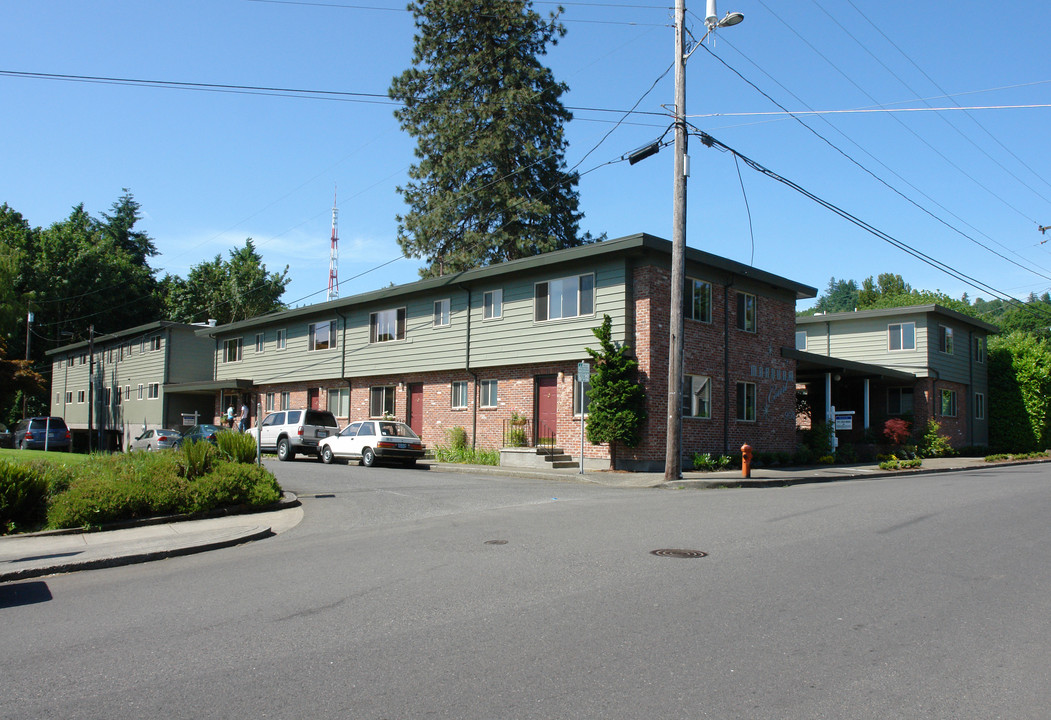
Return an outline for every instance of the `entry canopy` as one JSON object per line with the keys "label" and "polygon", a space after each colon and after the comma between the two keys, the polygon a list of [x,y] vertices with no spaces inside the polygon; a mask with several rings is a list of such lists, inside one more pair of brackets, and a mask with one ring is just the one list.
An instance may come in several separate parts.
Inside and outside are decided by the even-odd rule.
{"label": "entry canopy", "polygon": [[913,373],[886,367],[806,352],[786,347],[781,350],[782,357],[795,360],[797,364],[796,381],[802,383],[815,382],[823,379],[826,374],[831,372],[839,375],[843,378],[864,379],[881,379],[913,383],[917,376]]}

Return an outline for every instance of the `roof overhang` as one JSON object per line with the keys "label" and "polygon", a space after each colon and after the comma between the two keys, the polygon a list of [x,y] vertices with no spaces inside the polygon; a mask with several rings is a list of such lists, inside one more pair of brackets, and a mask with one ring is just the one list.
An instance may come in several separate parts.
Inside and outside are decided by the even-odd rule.
{"label": "roof overhang", "polygon": [[821,379],[828,373],[834,373],[846,378],[867,379],[879,379],[913,383],[917,377],[914,373],[871,364],[811,353],[785,347],[781,349],[782,357],[797,361],[796,378],[799,383]]}
{"label": "roof overhang", "polygon": [[180,383],[169,383],[164,385],[165,393],[201,394],[209,395],[219,391],[229,390],[234,391],[251,391],[254,387],[254,382],[250,379],[229,379],[222,380]]}

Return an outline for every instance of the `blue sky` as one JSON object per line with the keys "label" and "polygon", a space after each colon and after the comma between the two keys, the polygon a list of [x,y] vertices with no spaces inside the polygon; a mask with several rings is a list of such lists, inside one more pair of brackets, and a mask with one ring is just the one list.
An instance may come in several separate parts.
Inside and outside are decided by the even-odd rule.
{"label": "blue sky", "polygon": [[[37,0],[7,4],[0,34],[0,198],[38,227],[62,220],[78,202],[98,216],[128,187],[142,206],[142,225],[162,252],[152,266],[184,276],[191,266],[253,238],[270,270],[289,266],[292,282],[283,300],[297,306],[325,299],[333,191],[338,185],[341,297],[417,279],[418,261],[399,258],[396,216],[406,208],[397,190],[413,160],[414,142],[398,126],[385,95],[391,79],[410,64],[415,27],[399,0],[287,2],[252,0]],[[1030,1],[998,6],[968,0],[909,2],[900,0],[721,0],[719,12],[742,11],[746,19],[695,51],[687,66],[687,114],[698,129],[924,254],[998,291],[1021,297],[1051,289],[1051,244],[1037,226],[1051,224],[1051,56],[1046,48],[1051,6]],[[570,89],[563,100],[573,111],[566,162],[579,168],[582,229],[612,238],[639,232],[672,237],[672,148],[633,166],[618,159],[662,135],[671,122],[662,106],[674,102],[672,3],[630,1],[564,3],[567,35],[543,60]],[[766,177],[693,139],[688,197],[687,244],[823,289],[831,277],[861,279],[882,272],[899,272],[913,287],[992,298],[914,258]],[[208,91],[17,76],[11,72],[356,93],[345,95]],[[703,34],[704,2],[691,0],[687,17],[696,38]],[[544,14],[556,5],[536,3]]]}

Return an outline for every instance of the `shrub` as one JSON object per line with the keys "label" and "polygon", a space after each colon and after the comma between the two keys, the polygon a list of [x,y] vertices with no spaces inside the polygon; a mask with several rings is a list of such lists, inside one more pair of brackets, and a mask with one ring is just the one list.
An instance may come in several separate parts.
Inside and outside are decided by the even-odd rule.
{"label": "shrub", "polygon": [[465,447],[459,449],[452,447],[436,446],[431,449],[437,462],[488,465],[498,466],[500,462],[499,451]]}
{"label": "shrub", "polygon": [[831,454],[832,448],[831,441],[832,435],[832,431],[830,423],[824,422],[814,423],[811,429],[800,432],[802,443],[811,453],[814,457],[819,458]]}
{"label": "shrub", "polygon": [[201,477],[191,484],[190,489],[191,503],[190,512],[206,511],[218,507],[242,505],[257,507],[269,505],[278,501],[281,496],[281,489],[273,475],[265,469],[253,464],[220,462],[213,471]]}
{"label": "shrub", "polygon": [[218,454],[216,447],[205,441],[188,442],[181,445],[180,452],[176,454],[181,476],[191,481],[203,476],[210,472]]}
{"label": "shrub", "polygon": [[526,433],[524,428],[515,426],[512,426],[509,431],[508,436],[508,442],[511,447],[526,447]]}
{"label": "shrub", "polygon": [[890,418],[884,424],[883,435],[892,443],[896,445],[902,445],[910,438],[910,423],[900,418]]}
{"label": "shrub", "polygon": [[216,435],[216,444],[218,452],[231,461],[237,463],[255,463],[256,457],[256,440],[251,434],[234,432],[221,432]]}
{"label": "shrub", "polygon": [[949,457],[955,454],[948,437],[939,434],[940,424],[932,419],[928,421],[926,432],[922,439],[920,446],[919,454],[924,457]]}
{"label": "shrub", "polygon": [[830,465],[834,464],[835,460],[833,455],[829,454],[821,457],[818,459],[818,463],[824,465]]}
{"label": "shrub", "polygon": [[38,527],[43,523],[46,515],[46,502],[48,494],[48,481],[38,469],[33,466],[4,461],[0,461],[0,535],[9,533],[29,531]]}
{"label": "shrub", "polygon": [[451,449],[460,451],[465,450],[468,446],[468,439],[466,431],[462,426],[456,426],[447,430],[447,439]]}
{"label": "shrub", "polygon": [[879,468],[883,470],[910,469],[920,467],[922,463],[922,459],[918,458],[907,460],[901,460],[894,458],[879,463]]}

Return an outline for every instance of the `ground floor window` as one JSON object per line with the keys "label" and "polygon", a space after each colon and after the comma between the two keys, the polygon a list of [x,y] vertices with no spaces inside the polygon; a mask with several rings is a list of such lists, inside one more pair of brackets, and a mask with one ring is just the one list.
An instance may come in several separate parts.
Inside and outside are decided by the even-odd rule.
{"label": "ground floor window", "polygon": [[290,408],[290,391],[285,391],[280,393],[281,405],[279,409],[282,410],[286,410]]}
{"label": "ground floor window", "polygon": [[957,396],[956,391],[944,389],[941,392],[941,415],[948,417],[957,417]]}
{"label": "ground floor window", "polygon": [[498,403],[498,380],[485,380],[481,382],[481,407],[497,407]]}
{"label": "ground floor window", "polygon": [[465,381],[454,381],[451,385],[451,409],[466,409],[468,405],[468,383]]}
{"label": "ground floor window", "polygon": [[893,387],[887,389],[887,400],[888,414],[895,415],[909,414],[913,412],[913,389],[909,387]]}
{"label": "ground floor window", "polygon": [[328,410],[334,415],[338,417],[349,417],[349,388],[334,388],[328,390]]}
{"label": "ground floor window", "polygon": [[275,407],[275,393],[271,392],[267,392],[265,396],[265,411],[270,412],[274,411]]}
{"label": "ground floor window", "polygon": [[395,412],[395,386],[379,386],[370,388],[370,417],[382,417],[386,415],[394,416]]}
{"label": "ground floor window", "polygon": [[985,419],[985,398],[983,393],[975,393],[974,404],[974,415],[975,419],[981,420]]}
{"label": "ground floor window", "polygon": [[753,422],[756,420],[756,387],[755,383],[745,382],[737,382],[737,389],[736,418],[738,421]]}
{"label": "ground floor window", "polygon": [[684,375],[683,382],[683,415],[687,417],[711,418],[711,401],[710,378],[706,376]]}

